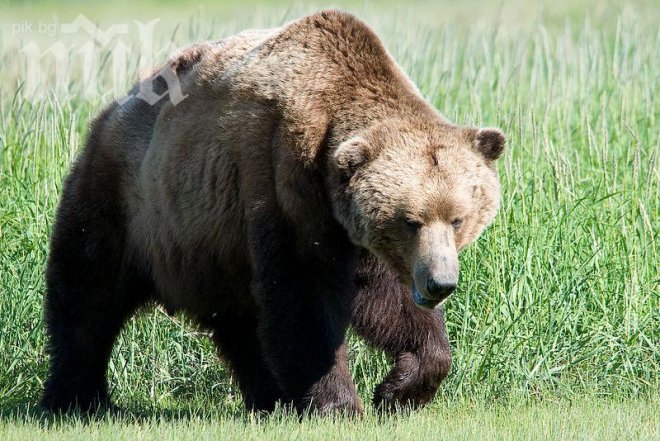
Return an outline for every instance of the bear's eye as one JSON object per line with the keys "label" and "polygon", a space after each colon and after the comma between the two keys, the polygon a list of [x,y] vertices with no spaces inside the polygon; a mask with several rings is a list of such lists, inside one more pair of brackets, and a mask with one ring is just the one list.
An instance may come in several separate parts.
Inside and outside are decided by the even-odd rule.
{"label": "bear's eye", "polygon": [[422,223],[418,221],[413,219],[407,218],[405,222],[407,226],[411,231],[415,233],[421,228],[422,224]]}
{"label": "bear's eye", "polygon": [[451,223],[451,224],[455,231],[456,230],[460,229],[460,228],[463,223],[463,219],[459,218],[455,218]]}

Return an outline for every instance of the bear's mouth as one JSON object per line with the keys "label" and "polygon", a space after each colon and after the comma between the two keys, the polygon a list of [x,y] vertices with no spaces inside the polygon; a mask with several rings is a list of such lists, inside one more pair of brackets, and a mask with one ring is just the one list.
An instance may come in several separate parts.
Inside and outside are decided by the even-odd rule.
{"label": "bear's mouth", "polygon": [[438,299],[429,299],[423,296],[416,287],[414,283],[412,285],[412,298],[414,303],[419,307],[425,309],[433,309],[447,297],[445,297]]}

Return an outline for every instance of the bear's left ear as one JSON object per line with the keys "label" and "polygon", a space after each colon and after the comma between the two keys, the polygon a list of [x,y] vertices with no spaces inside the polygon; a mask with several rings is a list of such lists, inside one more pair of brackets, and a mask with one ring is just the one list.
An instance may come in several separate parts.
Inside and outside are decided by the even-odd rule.
{"label": "bear's left ear", "polygon": [[476,149],[488,160],[493,161],[499,158],[504,149],[506,139],[503,133],[498,128],[482,128],[475,131],[474,144]]}
{"label": "bear's left ear", "polygon": [[370,160],[372,155],[371,149],[369,143],[361,136],[355,136],[340,144],[336,149],[333,155],[333,157],[338,169],[346,175],[353,175],[357,168]]}

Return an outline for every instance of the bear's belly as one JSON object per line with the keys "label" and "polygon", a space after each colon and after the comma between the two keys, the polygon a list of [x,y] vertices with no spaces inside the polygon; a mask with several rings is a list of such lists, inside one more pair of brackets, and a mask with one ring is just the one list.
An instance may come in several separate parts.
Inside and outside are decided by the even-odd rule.
{"label": "bear's belly", "polygon": [[143,174],[135,183],[136,192],[130,203],[131,208],[130,239],[138,254],[148,263],[157,298],[170,312],[182,311],[204,324],[227,309],[251,307],[252,300],[249,294],[250,268],[243,209],[237,178],[237,169],[233,162],[220,151],[200,148],[197,153],[211,156],[205,160],[189,160],[176,167],[161,158],[147,154],[142,165]]}
{"label": "bear's belly", "polygon": [[160,260],[154,263],[154,271],[156,282],[156,299],[166,308],[169,313],[183,312],[188,316],[205,325],[210,325],[215,319],[238,310],[251,309],[254,305],[249,291],[250,277],[246,264],[236,263],[235,267],[215,262],[210,258],[204,258],[201,254],[198,259],[176,263],[171,260],[167,262]]}

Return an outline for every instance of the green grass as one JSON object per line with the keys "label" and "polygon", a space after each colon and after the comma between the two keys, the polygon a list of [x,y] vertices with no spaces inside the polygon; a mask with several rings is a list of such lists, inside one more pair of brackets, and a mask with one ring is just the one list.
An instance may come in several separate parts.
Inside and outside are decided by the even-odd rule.
{"label": "green grass", "polygon": [[48,438],[65,440],[116,439],[198,440],[203,439],[254,440],[258,439],[277,440],[286,439],[313,440],[444,439],[448,440],[497,439],[522,439],[539,440],[576,439],[606,441],[615,441],[637,439],[657,439],[660,435],[659,406],[645,401],[625,402],[581,401],[572,405],[567,403],[545,403],[534,406],[511,405],[492,408],[483,404],[436,404],[415,414],[384,418],[371,414],[360,420],[306,418],[300,421],[290,414],[278,412],[268,417],[228,412],[224,410],[202,410],[193,406],[173,412],[158,410],[135,411],[119,416],[103,416],[93,419],[86,419],[81,416],[63,419],[58,417],[43,418],[33,415],[0,421],[0,436],[5,441]]}
{"label": "green grass", "polygon": [[[157,57],[165,58],[168,48],[207,38],[218,38],[246,27],[272,25],[316,9],[318,5],[282,6],[272,1],[259,8],[236,2],[206,2],[202,6],[148,3],[135,10],[105,2],[93,5],[75,2],[0,3],[0,306],[0,439],[41,438],[45,433],[57,438],[194,438],[201,437],[263,438],[538,438],[581,437],[595,439],[660,438],[660,288],[658,236],[660,232],[660,31],[660,8],[653,1],[565,1],[534,6],[522,1],[486,2],[474,0],[466,3],[424,1],[412,6],[338,3],[370,22],[425,96],[455,123],[500,126],[509,136],[508,150],[499,165],[503,186],[502,213],[484,236],[461,256],[461,288],[445,306],[455,364],[432,407],[411,416],[379,419],[370,414],[363,422],[322,420],[299,423],[287,414],[262,420],[241,411],[240,399],[226,369],[217,360],[211,343],[181,317],[172,319],[156,308],[129,322],[115,348],[109,374],[115,400],[127,413],[87,422],[78,417],[51,420],[34,411],[46,370],[42,316],[43,272],[48,246],[48,236],[63,177],[84,140],[88,120],[111,98],[107,57],[94,69],[101,82],[97,92],[83,95],[79,65],[71,61],[69,82],[37,99],[27,97],[25,58],[20,48],[35,40],[44,50],[57,40],[42,34],[11,34],[16,21],[60,18],[66,22],[81,12],[102,24],[131,23],[131,18],[164,18],[157,27]],[[365,401],[389,367],[387,358],[351,338],[351,370]],[[135,75],[137,62],[127,67],[126,87]],[[72,60],[81,41],[69,41]],[[137,38],[131,33],[124,41],[133,49]]]}

